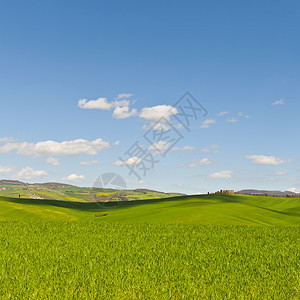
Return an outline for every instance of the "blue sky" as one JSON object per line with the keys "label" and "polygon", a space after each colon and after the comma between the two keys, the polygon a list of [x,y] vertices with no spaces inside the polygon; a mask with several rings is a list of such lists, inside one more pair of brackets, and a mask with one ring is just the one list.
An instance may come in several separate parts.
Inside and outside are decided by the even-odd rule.
{"label": "blue sky", "polygon": [[[299,141],[297,137],[299,129],[300,93],[300,40],[299,1],[88,1],[26,1],[2,2],[0,9],[0,98],[1,104],[0,133],[0,178],[16,179],[28,182],[58,181],[84,186],[92,186],[95,179],[106,172],[116,172],[125,179],[129,188],[146,188],[187,193],[203,193],[224,188],[236,190],[250,188],[300,191]],[[143,134],[163,116],[171,122],[160,122],[160,131],[172,124],[184,137],[163,157],[143,141]],[[176,124],[174,116],[180,113],[172,106],[188,90],[208,111],[207,116],[200,115],[190,128],[190,132]],[[159,162],[140,179],[129,173],[128,165],[137,168],[141,166],[142,158],[132,157],[130,161],[121,162],[120,158],[127,159],[125,153],[137,140]],[[159,143],[160,149],[167,149],[168,144]]]}

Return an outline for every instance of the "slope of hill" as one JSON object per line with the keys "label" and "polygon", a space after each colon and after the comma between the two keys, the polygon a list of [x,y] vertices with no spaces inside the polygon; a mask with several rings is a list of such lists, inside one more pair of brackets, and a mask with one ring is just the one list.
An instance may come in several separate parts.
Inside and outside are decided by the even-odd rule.
{"label": "slope of hill", "polygon": [[0,180],[0,196],[7,197],[23,198],[40,199],[51,199],[71,201],[90,202],[105,201],[120,200],[124,200],[128,201],[141,199],[162,198],[173,196],[181,195],[183,194],[171,193],[167,193],[144,189],[128,190],[119,190],[108,188],[99,188],[79,187],[67,184],[59,183],[55,182],[30,184],[18,181],[10,180]]}
{"label": "slope of hill", "polygon": [[169,198],[131,201],[121,201],[118,206],[116,202],[106,203],[84,203],[68,201],[28,199],[17,199],[0,197],[0,220],[30,219],[59,220],[79,220],[83,219],[108,222],[137,223],[161,223],[169,224],[174,223],[197,224],[237,225],[241,224],[246,225],[300,225],[300,199],[295,198],[278,198],[246,196],[230,195],[195,195]]}

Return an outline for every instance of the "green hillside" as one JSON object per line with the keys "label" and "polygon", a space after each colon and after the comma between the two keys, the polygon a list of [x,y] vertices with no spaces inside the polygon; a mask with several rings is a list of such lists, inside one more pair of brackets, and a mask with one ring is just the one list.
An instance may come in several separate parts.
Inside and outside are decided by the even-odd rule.
{"label": "green hillside", "polygon": [[87,203],[71,201],[33,199],[21,199],[0,197],[0,220],[34,219],[53,220],[96,220],[100,222],[147,223],[153,223],[170,224],[174,223],[197,224],[238,225],[300,225],[300,199],[294,198],[257,197],[253,196],[227,195],[194,195],[168,198],[104,203]]}

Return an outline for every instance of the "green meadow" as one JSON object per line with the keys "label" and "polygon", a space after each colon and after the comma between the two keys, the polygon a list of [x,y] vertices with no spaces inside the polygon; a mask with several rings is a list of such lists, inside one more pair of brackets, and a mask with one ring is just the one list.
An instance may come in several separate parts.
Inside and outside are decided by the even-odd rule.
{"label": "green meadow", "polygon": [[[173,224],[175,223],[207,225],[300,225],[300,198],[283,198],[256,196],[224,195],[212,195],[184,196],[156,199],[135,200],[131,201],[93,202],[82,202],[41,199],[21,199],[0,197],[0,220],[93,220],[100,222],[143,223]],[[107,214],[105,217],[99,217],[103,214]]]}
{"label": "green meadow", "polygon": [[300,199],[244,196],[232,195],[202,195],[155,199],[102,203],[34,199],[0,198],[0,299],[300,299],[300,247]]}

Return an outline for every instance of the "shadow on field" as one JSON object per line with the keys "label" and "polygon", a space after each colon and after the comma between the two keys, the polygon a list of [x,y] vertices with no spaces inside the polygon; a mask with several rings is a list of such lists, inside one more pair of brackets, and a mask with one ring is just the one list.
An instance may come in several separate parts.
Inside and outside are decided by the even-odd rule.
{"label": "shadow on field", "polygon": [[104,207],[102,203],[94,202],[78,202],[58,200],[34,199],[27,199],[11,198],[1,197],[0,199],[11,202],[21,204],[58,207],[89,212],[98,212],[102,210],[104,211],[118,209],[124,209],[147,204],[156,204],[170,202],[184,201],[185,200],[190,202],[186,203],[174,203],[174,206],[192,206],[211,205],[219,203],[237,203],[259,208],[265,210],[276,213],[299,217],[299,206],[285,211],[275,210],[269,207],[265,207],[264,205],[259,205],[252,203],[250,198],[239,197],[228,195],[216,195],[212,194],[210,195],[200,195],[178,196],[167,198],[142,200],[122,201],[117,205],[113,202],[106,202]]}
{"label": "shadow on field", "polygon": [[159,199],[137,200],[129,201],[122,201],[117,205],[113,202],[106,202],[104,207],[100,202],[77,202],[60,200],[38,199],[23,198],[19,199],[20,198],[15,198],[1,197],[0,199],[2,199],[9,202],[28,205],[50,206],[76,210],[83,211],[87,211],[95,212],[101,210],[109,210],[117,208],[127,208],[139,205],[157,203],[161,202],[185,200],[189,196],[178,196],[176,197],[165,198]]}

